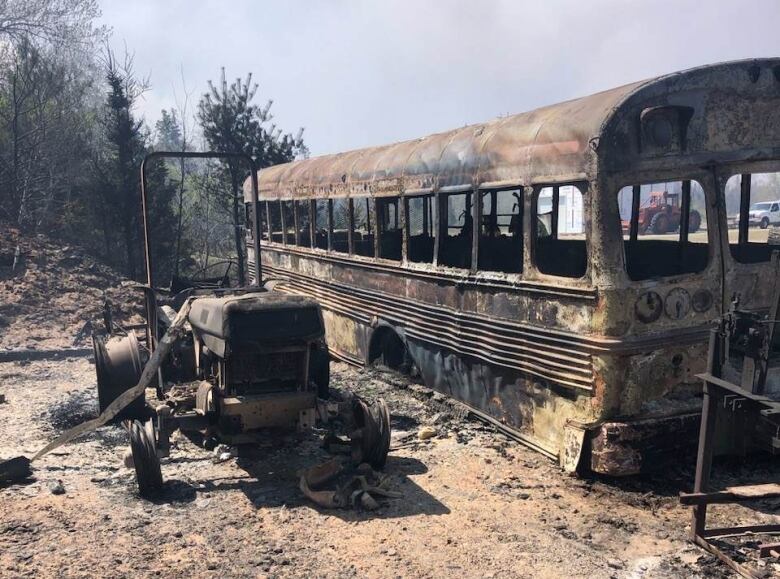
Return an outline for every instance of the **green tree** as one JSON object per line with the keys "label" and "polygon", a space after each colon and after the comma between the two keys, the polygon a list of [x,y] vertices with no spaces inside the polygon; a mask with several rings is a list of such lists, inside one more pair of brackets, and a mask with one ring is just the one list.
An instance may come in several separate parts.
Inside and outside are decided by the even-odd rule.
{"label": "green tree", "polygon": [[161,118],[156,122],[155,127],[156,136],[155,147],[157,150],[170,151],[181,151],[183,144],[181,124],[175,109],[167,110],[163,109],[161,112]]}
{"label": "green tree", "polygon": [[95,58],[97,43],[105,37],[105,28],[93,26],[100,12],[94,0],[0,0],[0,215],[27,230],[68,233],[69,223],[66,218],[74,215],[73,208],[79,205],[82,192],[88,187],[91,142],[99,100],[96,85],[98,67]]}
{"label": "green tree", "polygon": [[[106,53],[105,70],[108,92],[101,124],[103,131],[103,142],[96,165],[100,180],[94,192],[99,200],[95,207],[96,219],[102,228],[105,250],[104,258],[123,270],[129,278],[141,279],[143,246],[140,193],[140,165],[145,155],[150,151],[148,134],[142,121],[135,118],[134,106],[148,85],[137,79],[132,68],[132,59],[126,57],[124,63],[119,64],[110,50]],[[170,273],[170,258],[174,242],[170,233],[174,228],[175,219],[170,206],[176,190],[168,178],[167,166],[163,163],[153,163],[148,167],[147,176],[149,230],[155,280],[164,280]]]}
{"label": "green tree", "polygon": [[[209,81],[209,91],[203,95],[199,103],[197,116],[205,139],[211,150],[221,152],[242,152],[252,157],[260,168],[290,161],[298,155],[308,154],[302,138],[302,129],[295,135],[284,133],[273,124],[270,109],[273,102],[269,100],[263,107],[253,103],[258,91],[258,84],[252,82],[252,74],[248,74],[245,80],[238,78],[231,84],[227,83],[223,66],[219,86]],[[226,201],[232,220],[233,236],[238,269],[238,282],[243,285],[245,281],[245,258],[243,246],[242,220],[243,214],[241,210],[242,196],[240,185],[247,173],[245,167],[243,173],[240,163],[232,160],[219,163],[231,183]]]}

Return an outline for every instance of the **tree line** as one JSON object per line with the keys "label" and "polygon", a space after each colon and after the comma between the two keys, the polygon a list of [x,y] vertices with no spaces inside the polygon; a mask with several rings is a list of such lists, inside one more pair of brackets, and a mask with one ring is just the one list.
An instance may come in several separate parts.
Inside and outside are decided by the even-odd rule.
{"label": "tree line", "polygon": [[[0,0],[0,218],[30,234],[42,233],[75,242],[132,279],[145,280],[140,193],[140,163],[153,150],[241,152],[251,155],[259,169],[308,154],[301,135],[284,132],[273,123],[270,100],[259,105],[258,86],[249,75],[228,82],[223,68],[217,82],[208,81],[207,88],[192,108],[186,86],[175,108],[163,111],[153,128],[138,113],[138,104],[152,84],[135,72],[132,54],[117,55],[109,46],[111,31],[97,22],[101,14],[96,0]],[[169,280],[174,277],[205,275],[214,264],[230,262],[237,282],[245,281],[242,184],[249,169],[236,161],[169,160],[151,164],[148,171],[150,233],[155,280]]]}

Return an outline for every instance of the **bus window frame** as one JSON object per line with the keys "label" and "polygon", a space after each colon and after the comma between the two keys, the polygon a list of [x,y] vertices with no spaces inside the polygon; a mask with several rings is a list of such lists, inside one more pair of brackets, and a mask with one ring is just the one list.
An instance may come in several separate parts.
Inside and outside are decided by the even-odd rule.
{"label": "bus window frame", "polygon": [[[526,268],[526,258],[528,253],[526,231],[526,218],[528,198],[528,188],[520,184],[497,187],[483,187],[475,189],[476,203],[472,204],[477,206],[474,210],[474,223],[480,224],[475,229],[475,237],[473,242],[472,269],[481,274],[500,276],[521,276]],[[482,237],[483,197],[491,194],[491,204],[493,194],[497,197],[500,192],[513,192],[517,190],[520,194],[519,212],[520,240],[521,252],[519,256],[519,271],[513,272],[491,269],[484,269],[480,267],[480,242]],[[495,212],[491,205],[491,212]]]}
{"label": "bus window frame", "polygon": [[[403,239],[403,248],[402,263],[412,268],[437,266],[438,230],[438,205],[439,201],[436,193],[430,191],[428,192],[418,192],[411,194],[400,196],[403,201],[402,205]],[[428,231],[433,240],[432,255],[430,261],[413,261],[409,259],[409,251],[411,235],[410,227],[411,223],[410,218],[409,203],[414,199],[423,199],[423,213],[426,209],[425,197],[429,200],[427,205]]]}
{"label": "bus window frame", "polygon": [[[282,235],[283,245],[297,246],[297,231],[296,227],[297,223],[297,218],[295,210],[295,201],[292,199],[279,199],[280,207],[282,230]],[[290,203],[292,208],[291,213],[293,217],[293,223],[292,242],[288,241],[288,228],[285,217],[285,204]]]}
{"label": "bus window frame", "polygon": [[[738,175],[750,175],[766,173],[780,173],[780,159],[771,159],[764,161],[758,161],[718,166],[717,185],[718,203],[723,207],[723,226],[725,230],[726,255],[732,264],[739,267],[761,267],[771,262],[771,250],[769,259],[750,261],[737,259],[734,252],[736,246],[740,244],[738,233],[738,243],[733,246],[730,242],[728,222],[729,217],[726,207],[726,187],[729,180]],[[749,238],[749,220],[746,221],[748,241],[746,245],[750,245]],[[742,211],[740,206],[739,220],[738,224],[742,222],[741,217]],[[780,245],[772,246],[780,251]],[[748,195],[748,212],[749,210],[750,200]],[[752,182],[750,188],[752,194]]]}
{"label": "bus window frame", "polygon": [[[269,223],[269,234],[270,242],[282,245],[286,245],[285,240],[286,237],[284,228],[283,211],[280,199],[276,199],[266,201],[267,207]],[[280,229],[277,231],[273,229],[273,225],[271,219],[271,204],[276,204],[279,214],[279,223]],[[276,232],[280,237],[280,241],[274,241],[273,236]]]}
{"label": "bus window frame", "polygon": [[[436,191],[436,234],[434,242],[434,251],[435,267],[472,273],[476,273],[474,255],[476,249],[475,244],[476,227],[474,227],[475,215],[479,217],[478,211],[474,207],[474,201],[480,190],[470,185],[466,187],[455,187]],[[449,196],[466,195],[466,202],[470,202],[469,211],[464,213],[464,222],[460,229],[465,228],[468,218],[472,218],[469,263],[467,267],[454,266],[442,262],[442,252],[446,246],[445,238],[459,236],[449,236],[450,225],[448,221],[449,207]]]}
{"label": "bus window frame", "polygon": [[[398,195],[387,195],[379,196],[374,198],[373,206],[375,215],[375,255],[378,260],[394,264],[399,264],[405,262],[404,239],[404,222],[405,216],[403,208],[405,204],[404,196]],[[385,205],[388,207],[394,204],[395,226],[390,231],[399,231],[401,241],[400,254],[398,258],[382,256],[382,237],[386,232],[384,215],[381,210]]]}
{"label": "bus window frame", "polygon": [[[349,197],[349,228],[348,233],[349,255],[363,259],[377,259],[377,253],[376,214],[376,205],[374,197],[367,195],[359,195],[361,196]],[[372,255],[363,255],[355,252],[355,241],[354,236],[355,230],[355,200],[361,201],[365,200],[366,204],[366,219],[367,233],[369,236],[373,235],[372,244]]]}
{"label": "bus window frame", "polygon": [[[587,280],[590,274],[592,257],[590,215],[591,193],[590,183],[586,180],[571,180],[558,182],[542,182],[534,184],[531,188],[531,194],[526,196],[530,202],[530,224],[528,224],[528,235],[530,242],[530,265],[537,276],[545,278],[550,278],[558,280],[581,281]],[[549,187],[553,187],[553,207],[551,215],[551,237],[557,239],[558,231],[560,188],[570,186],[577,189],[581,195],[583,208],[582,215],[584,240],[585,244],[586,265],[582,275],[578,277],[546,273],[539,268],[538,261],[538,200],[542,190]]]}
{"label": "bus window frame", "polygon": [[[296,199],[293,203],[294,211],[295,233],[295,245],[301,248],[312,249],[312,242],[311,199]],[[308,235],[309,241],[308,245],[301,243],[301,213],[305,213],[308,212]]]}
{"label": "bus window frame", "polygon": [[[329,214],[329,247],[328,251],[340,256],[347,256],[351,255],[351,250],[352,244],[351,240],[352,236],[351,216],[352,210],[352,205],[350,197],[338,197],[329,198],[328,210]],[[346,234],[346,241],[347,245],[343,251],[335,249],[336,242],[335,237],[335,219],[337,206],[337,202],[340,204],[346,204],[346,223],[339,224],[345,228]]]}
{"label": "bus window frame", "polygon": [[[331,220],[332,206],[330,198],[322,197],[314,197],[310,199],[311,205],[311,228],[312,242],[311,249],[316,251],[327,252],[331,251]],[[322,228],[317,218],[318,215],[317,204],[320,200],[325,202],[325,224],[326,242],[324,248],[316,245],[316,234],[318,230]]]}
{"label": "bus window frame", "polygon": [[[622,179],[606,186],[611,188],[611,199],[617,218],[617,228],[623,272],[630,284],[658,283],[690,276],[702,276],[712,267],[715,260],[717,233],[713,233],[714,223],[720,229],[720,223],[716,214],[714,220],[710,208],[713,196],[711,182],[704,173],[680,172],[665,172],[634,179]],[[680,182],[682,191],[680,200],[681,218],[677,243],[688,243],[691,202],[691,184],[695,180],[704,195],[705,212],[704,221],[707,232],[707,263],[702,269],[694,272],[680,272],[667,275],[633,278],[629,272],[629,261],[625,245],[627,241],[636,241],[641,240],[638,229],[638,211],[641,207],[641,187],[654,184]],[[629,223],[629,239],[624,238],[619,202],[619,194],[626,187],[632,187],[631,219]]]}

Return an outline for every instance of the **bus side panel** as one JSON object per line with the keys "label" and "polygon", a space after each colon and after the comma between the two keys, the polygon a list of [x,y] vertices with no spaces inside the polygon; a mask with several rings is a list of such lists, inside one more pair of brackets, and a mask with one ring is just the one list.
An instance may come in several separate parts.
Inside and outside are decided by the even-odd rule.
{"label": "bus side panel", "polygon": [[558,456],[566,422],[569,418],[581,416],[590,398],[569,391],[559,392],[541,383],[530,380],[519,372],[489,364],[416,340],[408,340],[409,353],[420,371],[425,385],[465,403],[472,408],[521,433],[547,454]]}

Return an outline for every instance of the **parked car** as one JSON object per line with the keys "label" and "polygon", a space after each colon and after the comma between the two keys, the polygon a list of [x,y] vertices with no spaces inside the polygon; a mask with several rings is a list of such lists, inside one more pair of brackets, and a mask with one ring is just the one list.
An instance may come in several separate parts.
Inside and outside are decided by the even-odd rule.
{"label": "parked car", "polygon": [[[750,227],[757,226],[764,230],[770,225],[780,225],[780,200],[775,201],[771,201],[755,203],[750,206],[748,216]],[[738,228],[739,214],[728,216],[728,224],[730,228]]]}

